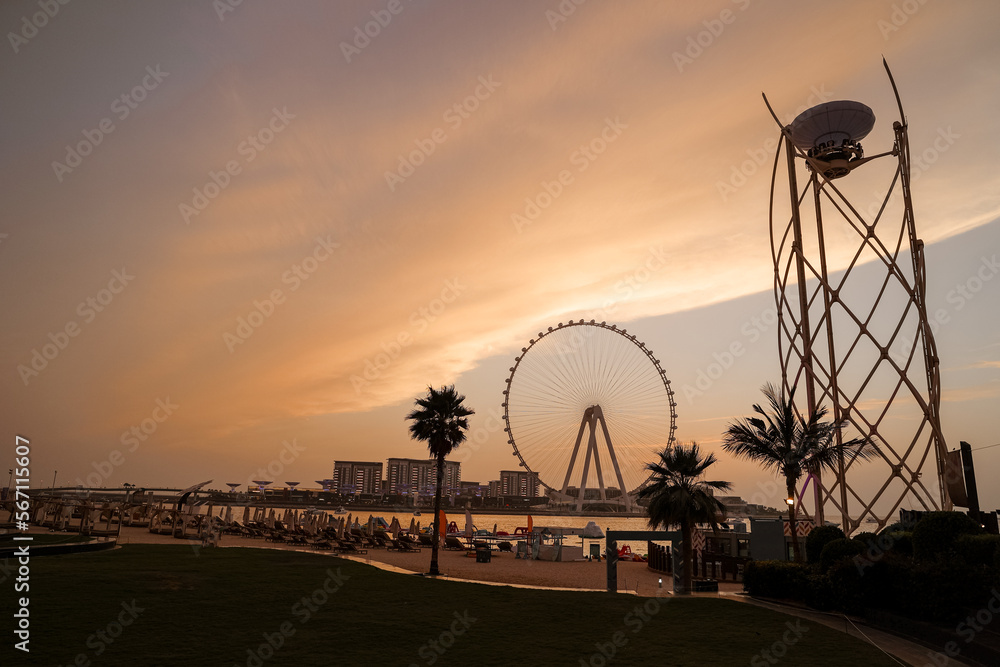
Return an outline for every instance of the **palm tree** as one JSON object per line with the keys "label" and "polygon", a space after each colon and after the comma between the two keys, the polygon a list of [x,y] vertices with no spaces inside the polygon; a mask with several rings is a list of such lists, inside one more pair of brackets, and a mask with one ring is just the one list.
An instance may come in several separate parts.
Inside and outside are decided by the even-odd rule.
{"label": "palm tree", "polygon": [[659,455],[659,461],[647,464],[646,468],[651,472],[650,481],[637,493],[640,499],[649,498],[647,510],[649,528],[666,528],[672,525],[681,525],[684,569],[681,593],[690,593],[692,588],[693,562],[692,533],[696,523],[708,523],[716,530],[725,517],[725,506],[712,495],[712,490],[729,490],[732,484],[724,481],[702,481],[705,470],[716,462],[714,454],[710,453],[703,459],[698,444],[692,442],[690,447],[679,446],[665,448]]}
{"label": "palm tree", "polygon": [[877,448],[866,438],[856,438],[837,444],[834,437],[849,423],[846,419],[836,423],[823,421],[828,409],[823,405],[806,419],[795,414],[793,403],[795,388],[790,391],[787,397],[770,383],[761,388],[771,407],[770,414],[757,403],[752,408],[761,417],[747,417],[730,424],[724,439],[723,448],[734,456],[758,463],[766,470],[771,470],[784,477],[786,483],[790,529],[795,560],[802,560],[796,531],[795,488],[803,472],[823,470],[835,471],[842,457],[870,460],[878,454]]}
{"label": "palm tree", "polygon": [[416,408],[405,418],[411,421],[409,432],[413,438],[426,442],[431,455],[437,458],[437,480],[434,507],[434,527],[430,576],[440,575],[438,561],[440,506],[444,480],[445,458],[465,440],[468,424],[467,417],[476,413],[462,404],[466,397],[456,392],[454,385],[442,387],[439,391],[429,386],[427,396],[415,400]]}

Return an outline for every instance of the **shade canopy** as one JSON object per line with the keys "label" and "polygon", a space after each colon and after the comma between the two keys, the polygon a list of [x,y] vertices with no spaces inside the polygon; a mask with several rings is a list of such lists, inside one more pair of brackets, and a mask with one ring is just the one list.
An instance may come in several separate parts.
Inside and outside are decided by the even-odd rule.
{"label": "shade canopy", "polygon": [[583,530],[582,536],[588,538],[604,538],[604,533],[594,521],[589,521]]}
{"label": "shade canopy", "polygon": [[858,142],[870,133],[875,123],[875,115],[869,107],[859,102],[842,100],[824,103],[808,109],[795,118],[789,126],[792,142],[800,149],[804,151],[830,144],[840,146],[845,142]]}

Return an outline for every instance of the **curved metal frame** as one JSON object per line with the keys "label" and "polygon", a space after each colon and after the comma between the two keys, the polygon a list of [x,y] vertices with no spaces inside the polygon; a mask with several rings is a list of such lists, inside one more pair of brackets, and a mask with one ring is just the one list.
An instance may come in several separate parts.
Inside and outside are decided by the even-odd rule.
{"label": "curved metal frame", "polygon": [[[603,321],[599,323],[594,320],[586,321],[582,319],[548,327],[547,331],[539,332],[537,338],[530,339],[528,346],[521,348],[521,354],[515,357],[515,362],[506,381],[503,404],[505,428],[509,443],[513,449],[513,455],[517,456],[521,466],[530,473],[534,472],[518,448],[512,431],[508,404],[509,390],[517,369],[528,352],[544,338],[564,329],[581,326],[602,328],[615,333],[630,341],[645,354],[657,371],[666,392],[670,408],[670,428],[667,447],[672,446],[675,440],[676,422],[676,404],[671,384],[659,362],[645,344],[625,329]],[[596,431],[599,423],[602,428],[621,486],[627,509],[631,509],[631,498],[618,469],[618,464],[601,410],[594,411],[593,406],[584,412],[563,489],[564,492],[573,468],[585,427],[590,426],[590,433],[583,476],[585,482],[591,454],[596,457]],[[582,509],[585,492],[582,483],[578,500],[578,509]],[[539,483],[551,492],[557,490],[539,477]],[[599,462],[595,461],[598,474],[602,480]],[[602,498],[604,497],[603,481],[601,481]]]}
{"label": "curved metal frame", "polygon": [[[841,515],[843,530],[850,535],[870,515],[882,529],[905,499],[915,499],[923,509],[951,509],[944,482],[947,452],[940,424],[940,384],[937,352],[927,314],[923,243],[916,234],[910,191],[910,165],[907,126],[898,92],[887,63],[883,60],[899,109],[899,120],[894,123],[894,150],[860,160],[854,166],[891,154],[899,163],[877,213],[869,223],[824,173],[821,165],[793,145],[788,129],[780,124],[765,96],[765,103],[781,130],[772,173],[769,220],[774,271],[774,292],[778,315],[778,343],[784,391],[805,382],[805,405],[795,406],[800,414],[810,414],[825,402],[831,404],[834,421],[846,421],[876,445],[890,472],[876,493],[866,497],[850,483],[849,473],[858,460],[841,458],[833,485],[824,488],[818,471],[813,471],[816,519],[822,524],[825,504],[832,503]],[[828,269],[823,222],[823,202],[827,202],[858,234],[861,244],[843,275],[834,281]],[[885,277],[869,310],[856,315],[840,294],[866,249],[885,265]],[[881,340],[870,325],[891,283],[906,293],[906,303],[888,341]],[[922,414],[911,441],[891,443],[882,426],[891,406],[908,404],[917,406]],[[791,216],[780,229],[775,223],[775,190],[782,143],[787,157]],[[864,392],[881,367],[893,369],[895,386],[883,404],[874,407],[864,406]],[[803,249],[803,232],[800,207],[812,190],[818,257],[807,257]],[[898,185],[903,197],[902,219],[885,243],[875,232]],[[853,386],[839,373],[851,359],[860,357],[865,350],[879,355],[860,386]],[[848,317],[857,333],[839,359],[833,335],[841,330],[833,324],[835,308],[838,317]],[[935,460],[939,492],[935,495],[921,478],[930,458]],[[899,363],[890,355],[890,349],[912,332],[906,361]],[[796,157],[811,167],[808,183],[799,191],[796,174]],[[899,255],[910,253],[912,275],[905,275]],[[921,381],[908,375],[922,369],[927,391],[917,387]],[[903,482],[902,491],[894,495],[889,485],[897,478]],[[903,326],[916,315],[915,331],[903,331]],[[860,515],[852,519],[848,502],[860,507]],[[878,512],[874,505],[881,501],[890,503]],[[797,501],[803,505],[804,487]]]}

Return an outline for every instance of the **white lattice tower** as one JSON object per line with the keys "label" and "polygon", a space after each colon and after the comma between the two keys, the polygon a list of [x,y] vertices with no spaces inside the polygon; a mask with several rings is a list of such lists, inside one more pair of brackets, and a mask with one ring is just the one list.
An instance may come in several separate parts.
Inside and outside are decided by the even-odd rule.
{"label": "white lattice tower", "polygon": [[[796,388],[796,410],[805,416],[823,404],[830,409],[829,418],[851,424],[837,438],[867,437],[879,449],[879,460],[866,463],[855,458],[843,458],[832,482],[814,472],[813,511],[818,524],[822,524],[825,505],[835,508],[848,535],[870,516],[883,528],[900,507],[927,510],[951,507],[942,482],[946,448],[940,425],[940,387],[937,352],[928,318],[923,243],[916,234],[910,190],[910,155],[905,117],[899,104],[900,120],[893,124],[894,140],[892,151],[862,159],[859,144],[852,160],[837,167],[816,157],[816,150],[805,151],[792,140],[790,126],[783,127],[772,178],[770,229],[775,275],[774,290],[779,320],[778,343],[784,391]],[[865,179],[864,170],[854,175],[853,169],[878,158],[895,160],[896,166],[881,201],[872,206],[854,205],[835,179]],[[790,215],[782,218],[775,190],[783,151],[787,169]],[[848,248],[846,269],[830,270],[832,239],[841,250]],[[797,502],[807,515],[804,490]]]}

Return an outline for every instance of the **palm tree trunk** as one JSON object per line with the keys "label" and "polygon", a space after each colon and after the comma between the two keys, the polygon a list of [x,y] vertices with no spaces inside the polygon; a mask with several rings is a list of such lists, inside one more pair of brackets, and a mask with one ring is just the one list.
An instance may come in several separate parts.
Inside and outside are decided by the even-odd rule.
{"label": "palm tree trunk", "polygon": [[434,515],[432,545],[432,552],[430,570],[429,574],[433,576],[440,576],[438,558],[440,535],[440,527],[441,500],[444,477],[445,458],[443,453],[438,455],[437,468],[437,480],[434,507]]}
{"label": "palm tree trunk", "polygon": [[694,547],[692,541],[692,525],[686,522],[681,525],[682,532],[683,554],[683,564],[684,570],[682,578],[682,594],[690,594],[693,587],[692,583],[693,579],[693,555]]}
{"label": "palm tree trunk", "polygon": [[801,562],[800,544],[797,537],[795,503],[795,481],[790,478],[787,482],[787,496],[791,501],[789,504],[789,524],[793,548],[793,555],[795,562]]}

